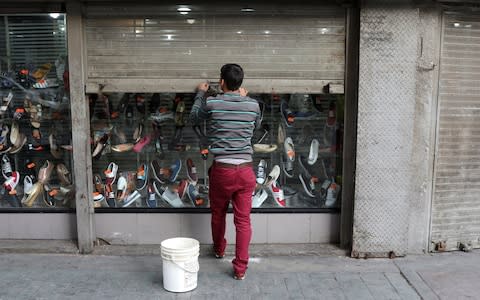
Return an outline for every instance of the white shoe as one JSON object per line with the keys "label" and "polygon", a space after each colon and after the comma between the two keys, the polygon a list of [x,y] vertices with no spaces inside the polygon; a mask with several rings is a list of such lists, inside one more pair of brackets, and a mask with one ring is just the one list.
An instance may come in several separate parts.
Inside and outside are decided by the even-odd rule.
{"label": "white shoe", "polygon": [[268,197],[268,193],[262,188],[258,190],[252,198],[252,208],[259,208],[264,202]]}
{"label": "white shoe", "polygon": [[295,160],[295,153],[293,141],[291,137],[287,137],[284,142],[284,148],[285,160],[283,164],[283,170],[287,177],[291,178],[294,176],[293,173],[293,163]]}
{"label": "white shoe", "polygon": [[123,207],[127,207],[131,205],[139,199],[141,198],[141,194],[137,191],[136,190],[134,191],[126,197],[122,206]]}
{"label": "white shoe", "polygon": [[325,204],[326,207],[333,207],[336,202],[340,189],[340,185],[339,185],[334,182],[332,182],[328,188],[327,190],[327,194]]}
{"label": "white shoe", "polygon": [[308,159],[308,164],[311,165],[315,164],[318,158],[318,155],[319,143],[317,139],[314,139],[311,141],[309,154]]}
{"label": "white shoe", "polygon": [[264,159],[260,160],[257,170],[256,182],[259,184],[263,184],[265,181],[266,173],[267,163]]}
{"label": "white shoe", "polygon": [[269,153],[273,152],[278,149],[277,145],[273,144],[253,144],[253,148],[254,152],[263,153]]}
{"label": "white shoe", "polygon": [[276,181],[273,181],[269,186],[270,191],[272,194],[276,204],[281,207],[286,207],[286,199],[285,199],[283,190],[278,186]]}
{"label": "white shoe", "polygon": [[275,165],[270,172],[266,178],[265,183],[264,181],[264,186],[268,187],[272,182],[277,180],[279,178],[280,174],[280,167],[277,165]]}
{"label": "white shoe", "polygon": [[184,206],[182,201],[178,193],[171,190],[167,187],[161,186],[159,182],[155,181],[153,185],[154,185],[154,189],[157,194],[158,195],[165,201],[173,207],[175,208],[182,207]]}

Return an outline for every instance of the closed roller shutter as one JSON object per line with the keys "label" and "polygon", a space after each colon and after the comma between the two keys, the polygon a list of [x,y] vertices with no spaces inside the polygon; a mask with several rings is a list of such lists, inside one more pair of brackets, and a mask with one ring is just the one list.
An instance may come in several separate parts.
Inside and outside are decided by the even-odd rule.
{"label": "closed roller shutter", "polygon": [[10,65],[13,69],[17,71],[25,65],[31,65],[35,67],[48,63],[52,64],[53,71],[47,75],[52,78],[56,77],[54,63],[59,56],[66,57],[66,28],[64,15],[60,15],[55,19],[46,14],[41,15],[3,16],[2,20],[3,24],[3,32],[8,38],[5,42],[6,47],[0,47],[6,51],[2,56],[2,66]]}
{"label": "closed roller shutter", "polygon": [[100,84],[105,84],[105,91],[141,91],[145,92],[166,91],[188,92],[192,90],[200,80],[218,80],[220,67],[225,63],[236,62],[242,65],[246,72],[246,85],[254,92],[320,92],[327,83],[343,85],[345,52],[345,11],[341,8],[310,7],[278,10],[268,13],[259,9],[254,13],[241,13],[240,6],[222,10],[205,6],[192,8],[192,12],[186,16],[178,15],[175,6],[133,7],[113,7],[87,6],[86,23],[88,91],[95,92]]}
{"label": "closed roller shutter", "polygon": [[480,97],[480,15],[452,13],[445,13],[444,18],[440,71],[439,94],[439,107],[437,145],[435,167],[434,196],[432,210],[432,219],[431,238],[433,245],[441,241],[446,241],[447,250],[453,250],[458,248],[458,243],[469,243],[474,247],[480,247]]}

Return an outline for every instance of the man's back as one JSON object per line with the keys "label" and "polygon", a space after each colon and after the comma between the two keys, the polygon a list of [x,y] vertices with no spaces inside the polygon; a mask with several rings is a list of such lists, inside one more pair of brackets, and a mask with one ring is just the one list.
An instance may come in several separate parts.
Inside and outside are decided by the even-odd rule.
{"label": "man's back", "polygon": [[253,153],[251,144],[251,140],[256,123],[260,116],[259,106],[257,101],[248,97],[244,97],[234,93],[227,93],[206,99],[206,109],[209,115],[207,122],[207,134],[209,138],[210,148],[210,152],[214,155],[216,159],[227,158],[235,159],[250,160]]}

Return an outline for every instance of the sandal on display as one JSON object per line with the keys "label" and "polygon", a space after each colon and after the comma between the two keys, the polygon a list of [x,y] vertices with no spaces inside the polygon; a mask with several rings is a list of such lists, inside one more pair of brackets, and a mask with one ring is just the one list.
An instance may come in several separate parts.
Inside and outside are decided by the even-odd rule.
{"label": "sandal on display", "polygon": [[[72,181],[70,179],[70,172],[64,164],[61,163],[56,166],[57,176],[63,186],[67,186],[72,185]],[[100,177],[101,176],[97,174],[94,176],[96,176]]]}
{"label": "sandal on display", "polygon": [[41,195],[43,192],[43,184],[39,182],[36,182],[32,187],[29,191],[27,196],[24,201],[22,199],[22,202],[23,206],[28,207],[32,207],[39,195]]}
{"label": "sandal on display", "polygon": [[39,169],[38,176],[38,182],[42,184],[46,184],[50,180],[51,174],[53,170],[54,166],[49,160],[46,160],[42,167]]}

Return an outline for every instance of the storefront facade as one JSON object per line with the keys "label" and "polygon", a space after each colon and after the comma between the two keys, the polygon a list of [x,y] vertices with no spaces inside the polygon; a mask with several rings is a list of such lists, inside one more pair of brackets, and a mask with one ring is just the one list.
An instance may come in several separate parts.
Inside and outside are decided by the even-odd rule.
{"label": "storefront facade", "polygon": [[[48,117],[39,119],[45,150],[31,152],[32,116],[20,121],[20,132],[29,135],[26,144],[18,153],[6,152],[19,176],[17,202],[2,201],[0,238],[21,239],[78,239],[81,252],[90,253],[97,238],[116,244],[157,244],[168,237],[189,236],[210,244],[210,219],[208,205],[208,169],[213,157],[207,153],[201,127],[194,131],[188,119],[196,84],[207,81],[215,87],[222,64],[234,61],[244,66],[246,77],[244,84],[263,109],[263,126],[254,136],[254,169],[258,175],[252,210],[253,243],[339,243],[357,257],[402,255],[435,250],[436,240],[453,239],[444,222],[454,226],[453,235],[475,246],[474,200],[462,202],[472,214],[463,226],[455,218],[460,212],[448,210],[449,184],[469,190],[443,168],[454,153],[438,154],[450,146],[459,110],[466,113],[471,131],[460,135],[474,142],[477,101],[470,78],[451,77],[449,44],[463,43],[472,50],[459,59],[477,62],[467,54],[475,50],[475,21],[470,7],[463,12],[470,24],[451,19],[450,6],[439,3],[418,8],[405,3],[391,8],[368,0],[359,10],[353,3],[335,1],[318,4],[296,3],[275,3],[255,6],[190,4],[115,3],[70,1],[66,3],[36,4],[27,11],[14,5],[4,4],[5,39],[2,56],[19,60],[19,64],[34,63],[32,74],[49,60],[51,66],[45,79],[53,85],[44,89],[29,86],[21,95],[19,87],[2,88],[2,98],[14,91],[11,109],[23,106],[26,92]],[[47,182],[41,178],[38,198],[22,202],[27,169],[22,169],[27,158],[32,158],[38,166],[33,173],[37,179],[46,171],[39,172],[47,160],[57,167]],[[60,113],[67,127],[49,117],[59,114],[57,106],[49,107],[43,102],[52,88],[64,91],[69,109]],[[459,96],[462,107],[452,108],[444,96],[453,80],[472,91]],[[64,49],[53,58],[38,56],[39,61],[33,61],[31,53],[41,53],[39,42],[46,40]],[[35,30],[40,22],[50,24],[39,41],[29,40],[16,30]],[[58,59],[63,52],[68,58],[68,76],[58,76]],[[455,156],[466,164],[475,163],[475,151],[469,148],[470,152]],[[455,23],[462,23],[462,42],[448,36],[459,30]],[[230,213],[227,240],[234,242],[234,229]],[[46,13],[59,12],[63,24]],[[445,209],[454,214],[450,223],[445,220]],[[4,122],[12,129],[13,112]],[[24,17],[17,27],[13,23],[20,13]],[[15,70],[11,60],[1,69]],[[22,54],[18,48],[32,48]],[[276,180],[269,180],[261,174],[270,175]]]}
{"label": "storefront facade", "polygon": [[[2,238],[40,238],[37,230],[45,225],[46,238],[74,238],[77,230],[80,247],[86,252],[94,239],[100,238],[112,243],[127,244],[158,243],[166,238],[181,235],[197,237],[202,243],[210,243],[207,169],[213,159],[212,155],[202,158],[202,137],[190,127],[188,116],[196,84],[203,81],[218,82],[219,68],[225,63],[233,61],[240,63],[246,71],[245,85],[263,108],[263,126],[255,137],[254,169],[258,173],[259,165],[265,175],[273,174],[274,180],[267,183],[259,176],[252,217],[254,243],[335,243],[339,241],[343,159],[345,100],[345,51],[347,9],[335,5],[264,5],[253,8],[229,5],[219,8],[214,5],[134,5],[127,3],[120,6],[69,2],[65,4],[69,71],[69,100],[72,113],[71,122],[72,173],[76,189],[75,200],[59,202],[63,197],[47,194],[55,185],[60,192],[63,184],[55,172],[50,183],[40,182],[48,190],[31,201],[33,205],[12,208],[6,203],[3,210],[12,222],[34,224],[38,229],[21,234],[12,229],[2,234]],[[181,120],[160,116],[165,110],[176,115],[183,113]],[[175,176],[164,179],[160,174],[164,168],[174,172]],[[58,161],[47,152],[38,161]],[[59,216],[59,224],[50,224],[51,216]],[[107,189],[111,188],[116,198],[108,199]],[[135,186],[122,195],[124,181],[128,187]],[[229,226],[228,239],[233,239],[233,226]],[[65,232],[58,234],[53,228],[62,228]],[[32,93],[40,95],[41,90],[32,88]],[[63,88],[64,82],[50,80]],[[23,188],[21,182],[18,186],[20,198]],[[141,185],[140,171],[146,174]],[[109,171],[116,172],[113,182]]]}

